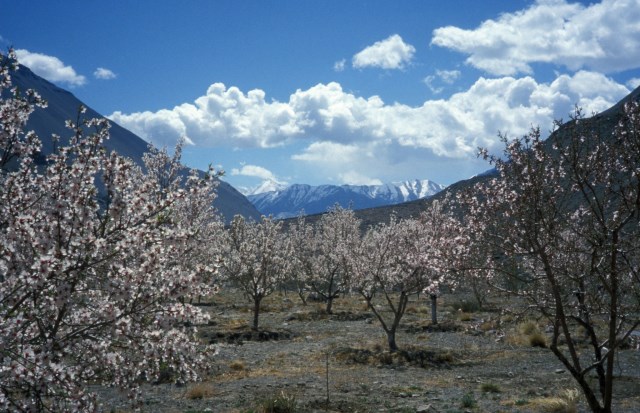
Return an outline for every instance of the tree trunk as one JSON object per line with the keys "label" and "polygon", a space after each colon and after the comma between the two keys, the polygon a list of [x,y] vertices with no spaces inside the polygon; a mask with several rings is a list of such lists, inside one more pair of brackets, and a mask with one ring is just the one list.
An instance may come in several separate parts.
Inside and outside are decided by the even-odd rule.
{"label": "tree trunk", "polygon": [[299,290],[298,293],[298,295],[304,307],[305,306],[307,305],[307,300],[304,291]]}
{"label": "tree trunk", "polygon": [[327,297],[326,313],[328,314],[332,314],[332,305],[334,297],[330,295],[330,296]]}
{"label": "tree trunk", "polygon": [[387,338],[389,349],[390,352],[394,352],[398,350],[398,347],[396,343],[395,334],[395,329],[391,329],[387,331]]}
{"label": "tree trunk", "polygon": [[258,329],[259,319],[260,305],[262,297],[254,297],[253,321],[252,328],[253,330],[257,331]]}
{"label": "tree trunk", "polygon": [[431,308],[431,323],[434,324],[438,324],[437,317],[437,295],[435,294],[430,294]]}

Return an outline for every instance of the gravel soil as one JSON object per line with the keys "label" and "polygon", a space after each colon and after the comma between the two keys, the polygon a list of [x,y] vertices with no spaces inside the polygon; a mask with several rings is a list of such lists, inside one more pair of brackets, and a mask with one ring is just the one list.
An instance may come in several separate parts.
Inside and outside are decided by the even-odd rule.
{"label": "gravel soil", "polygon": [[[408,413],[441,412],[518,412],[571,411],[551,409],[561,401],[557,398],[578,387],[549,349],[530,346],[517,332],[518,319],[502,316],[500,311],[462,313],[446,303],[454,299],[444,296],[440,301],[439,324],[431,325],[426,302],[417,300],[409,306],[397,335],[400,351],[393,355],[386,350],[386,337],[379,323],[356,297],[344,298],[335,303],[333,315],[324,315],[321,304],[310,303],[304,307],[294,295],[269,297],[260,318],[260,333],[251,332],[247,325],[252,315],[238,294],[217,297],[207,309],[213,316],[213,325],[199,328],[203,342],[218,342],[219,352],[212,361],[213,371],[204,382],[180,386],[169,383],[143,386],[143,405],[136,409],[129,406],[125,397],[112,389],[96,388],[105,411],[110,412],[259,412],[264,404],[277,398],[295,404],[297,412],[397,412]],[[640,351],[628,349],[619,353],[616,371],[614,412],[640,412]],[[580,393],[577,398],[577,412],[589,411]]]}

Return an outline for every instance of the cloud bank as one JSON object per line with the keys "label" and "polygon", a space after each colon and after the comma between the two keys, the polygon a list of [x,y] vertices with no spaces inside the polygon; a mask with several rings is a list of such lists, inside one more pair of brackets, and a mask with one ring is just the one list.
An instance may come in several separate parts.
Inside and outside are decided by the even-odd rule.
{"label": "cloud bank", "polygon": [[606,73],[618,72],[637,67],[640,55],[640,2],[636,0],[606,0],[586,7],[578,3],[568,3],[563,0],[539,0],[529,8],[515,13],[505,13],[495,20],[487,20],[474,30],[467,30],[451,26],[434,30],[431,44],[451,49],[469,55],[465,63],[490,73],[502,76],[522,73],[529,74],[533,72],[531,63],[552,63],[573,70],[588,69]]}
{"label": "cloud bank", "polygon": [[587,71],[580,71],[572,75],[562,74],[550,83],[540,83],[531,77],[480,78],[466,91],[454,94],[449,99],[427,100],[420,106],[410,106],[398,103],[386,104],[378,95],[364,98],[345,91],[338,83],[319,84],[306,90],[298,90],[290,96],[287,102],[267,101],[265,92],[256,88],[245,93],[235,87],[227,87],[219,82],[211,85],[205,94],[191,103],[185,103],[171,109],[126,114],[118,111],[110,115],[111,119],[156,145],[173,145],[180,136],[186,137],[188,143],[205,147],[273,147],[286,145],[298,140],[309,142],[309,148],[322,142],[344,145],[357,145],[367,142],[387,143],[394,142],[401,146],[429,149],[434,155],[449,157],[474,157],[477,146],[495,144],[497,131],[507,131],[514,134],[525,133],[532,124],[540,124],[544,128],[551,125],[553,118],[566,118],[576,103],[589,113],[603,111],[630,92],[626,87],[599,73]]}

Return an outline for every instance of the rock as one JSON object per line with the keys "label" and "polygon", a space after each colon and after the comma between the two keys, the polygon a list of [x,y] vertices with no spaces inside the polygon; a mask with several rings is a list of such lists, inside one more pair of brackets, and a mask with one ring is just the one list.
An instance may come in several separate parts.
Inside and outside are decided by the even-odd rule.
{"label": "rock", "polygon": [[297,320],[298,317],[296,313],[291,313],[286,316],[284,320],[286,321],[284,322],[288,322]]}
{"label": "rock", "polygon": [[426,405],[421,405],[417,406],[416,411],[416,413],[424,413],[433,412],[434,410],[430,404]]}
{"label": "rock", "polygon": [[565,372],[565,370],[563,369],[556,369],[555,372],[557,374],[561,374]]}

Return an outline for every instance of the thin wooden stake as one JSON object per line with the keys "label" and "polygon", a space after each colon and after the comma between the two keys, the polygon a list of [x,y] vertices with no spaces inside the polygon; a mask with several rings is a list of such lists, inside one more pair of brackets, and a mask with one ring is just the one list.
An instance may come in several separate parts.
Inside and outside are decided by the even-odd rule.
{"label": "thin wooden stake", "polygon": [[329,380],[329,351],[327,351],[326,354],[326,409],[327,411],[330,403]]}

